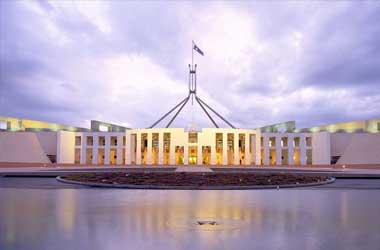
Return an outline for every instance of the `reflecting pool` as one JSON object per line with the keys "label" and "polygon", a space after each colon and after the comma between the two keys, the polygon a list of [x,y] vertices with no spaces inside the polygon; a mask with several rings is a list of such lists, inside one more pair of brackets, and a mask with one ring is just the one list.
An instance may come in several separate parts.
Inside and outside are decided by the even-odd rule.
{"label": "reflecting pool", "polygon": [[48,188],[42,189],[10,188],[0,188],[0,249],[139,249],[143,250],[156,249],[168,250],[173,249],[210,249],[247,250],[258,249],[262,250],[277,249],[380,249],[380,190],[312,189],[249,190],[235,191],[195,191],[98,189]]}

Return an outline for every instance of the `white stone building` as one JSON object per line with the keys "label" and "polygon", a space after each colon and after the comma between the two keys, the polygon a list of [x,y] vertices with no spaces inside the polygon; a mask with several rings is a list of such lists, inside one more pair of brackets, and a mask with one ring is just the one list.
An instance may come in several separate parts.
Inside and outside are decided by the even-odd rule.
{"label": "white stone building", "polygon": [[[254,129],[214,128],[205,128],[200,131],[187,131],[182,128],[162,128],[132,129],[92,120],[91,129],[79,128],[35,121],[4,117],[0,117],[2,124],[0,135],[0,162],[28,162],[70,164],[97,165],[182,165],[259,166],[284,165],[289,166],[306,165],[351,164],[380,164],[380,120],[376,119],[317,127],[306,129],[296,130],[294,122],[290,122]],[[336,131],[328,130],[332,128]]]}

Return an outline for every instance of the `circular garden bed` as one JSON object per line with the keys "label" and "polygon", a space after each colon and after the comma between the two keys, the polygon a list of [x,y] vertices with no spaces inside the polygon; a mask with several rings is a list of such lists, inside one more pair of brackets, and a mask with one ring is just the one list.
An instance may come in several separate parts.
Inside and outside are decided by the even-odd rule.
{"label": "circular garden bed", "polygon": [[308,186],[325,184],[333,182],[336,179],[324,176],[311,176],[275,173],[271,174],[251,173],[211,172],[143,172],[125,173],[97,173],[73,174],[56,178],[60,181],[68,183],[102,187],[136,188],[147,189],[244,189],[267,188],[278,188],[291,187]]}

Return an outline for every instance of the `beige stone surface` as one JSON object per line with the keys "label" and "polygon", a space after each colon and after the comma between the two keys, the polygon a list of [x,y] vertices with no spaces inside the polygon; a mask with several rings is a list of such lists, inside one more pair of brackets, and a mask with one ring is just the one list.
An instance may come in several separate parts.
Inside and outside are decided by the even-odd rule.
{"label": "beige stone surface", "polygon": [[352,133],[354,134],[338,134],[332,135],[332,147],[337,151],[332,153],[338,153],[342,155],[336,164],[380,164],[380,134]]}
{"label": "beige stone surface", "polygon": [[0,132],[0,162],[10,162],[45,163],[50,163],[50,161],[46,155],[36,134],[32,132]]}

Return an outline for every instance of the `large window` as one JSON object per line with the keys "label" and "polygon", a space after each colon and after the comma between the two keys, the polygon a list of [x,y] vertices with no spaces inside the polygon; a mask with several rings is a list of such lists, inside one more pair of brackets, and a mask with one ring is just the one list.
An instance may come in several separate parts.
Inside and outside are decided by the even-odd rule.
{"label": "large window", "polygon": [[99,136],[99,138],[98,145],[101,146],[105,146],[105,137],[103,136]]}
{"label": "large window", "polygon": [[147,133],[142,133],[141,136],[141,164],[147,164],[147,148],[148,142],[147,137]]}
{"label": "large window", "polygon": [[74,163],[76,164],[80,164],[81,154],[81,150],[80,148],[76,148],[75,150]]}
{"label": "large window", "polygon": [[75,146],[81,146],[81,136],[75,136]]}
{"label": "large window", "polygon": [[87,137],[86,141],[87,139],[87,146],[93,146],[93,136],[87,136],[86,139]]}
{"label": "large window", "polygon": [[197,138],[198,140],[198,135],[197,137],[198,133],[196,132],[189,132],[189,136],[188,141],[190,143],[196,143],[198,142]]}
{"label": "large window", "polygon": [[111,166],[112,165],[116,165],[117,163],[117,151],[114,147],[113,149],[110,149],[109,158]]}
{"label": "large window", "polygon": [[93,155],[92,148],[88,149],[86,149],[86,164],[90,165],[91,164],[92,164]]}
{"label": "large window", "polygon": [[269,140],[269,147],[275,147],[276,145],[276,137],[270,137]]}
{"label": "large window", "polygon": [[194,165],[197,164],[197,146],[189,146],[188,151],[188,162],[190,165]]}
{"label": "large window", "polygon": [[312,149],[307,149],[306,152],[306,163],[307,165],[311,165],[312,163]]}
{"label": "large window", "polygon": [[281,147],[287,147],[288,145],[288,138],[286,137],[282,137],[281,140]]}
{"label": "large window", "polygon": [[245,146],[246,148],[245,141],[245,136],[247,135],[243,134],[239,134],[239,163],[240,165],[244,165],[246,161],[245,156]]}
{"label": "large window", "polygon": [[[211,147],[209,146],[202,146],[202,164],[206,165],[210,164],[211,154]],[[221,164],[220,162],[219,164]]]}
{"label": "large window", "polygon": [[293,157],[294,165],[300,165],[300,151],[299,149],[295,149],[293,153]]}
{"label": "large window", "polygon": [[159,152],[159,134],[157,133],[153,133],[152,136],[152,164],[158,164]]}
{"label": "large window", "polygon": [[312,137],[306,137],[306,146],[308,147],[312,147]]}
{"label": "large window", "polygon": [[117,146],[117,136],[111,136],[111,146]]}
{"label": "large window", "polygon": [[282,149],[282,155],[281,164],[283,165],[287,165],[289,164],[288,155],[288,149]]}
{"label": "large window", "polygon": [[233,165],[234,163],[234,134],[232,133],[228,133],[227,136],[227,161],[228,165]]}
{"label": "large window", "polygon": [[171,138],[170,133],[164,133],[164,153],[163,164],[164,164],[168,165],[170,162],[170,150]]}
{"label": "large window", "polygon": [[300,137],[295,137],[293,141],[293,146],[295,147],[299,147],[300,145]]}
{"label": "large window", "polygon": [[175,149],[175,163],[176,165],[180,165],[184,164],[184,147],[182,146],[176,146]]}
{"label": "large window", "polygon": [[223,164],[223,134],[221,133],[216,133],[216,164],[219,165]]}
{"label": "large window", "polygon": [[98,149],[98,164],[100,165],[104,165],[105,161],[105,155],[104,148],[100,149]]}

